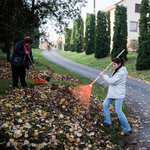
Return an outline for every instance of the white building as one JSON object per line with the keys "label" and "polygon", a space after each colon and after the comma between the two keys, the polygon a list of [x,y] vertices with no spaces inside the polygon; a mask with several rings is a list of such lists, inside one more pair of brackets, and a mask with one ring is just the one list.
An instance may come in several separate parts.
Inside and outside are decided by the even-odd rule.
{"label": "white building", "polygon": [[[141,0],[121,0],[116,3],[111,5],[112,6],[109,6],[102,11],[106,12],[110,11],[110,15],[111,27],[111,39],[113,38],[113,34],[114,34],[113,30],[115,18],[115,11],[116,5],[122,5],[126,7],[127,7],[127,19],[128,35],[128,39],[138,39],[139,33],[139,26],[138,28],[139,23],[140,13],[139,13],[141,2]],[[111,48],[112,46],[112,41],[111,43]]]}

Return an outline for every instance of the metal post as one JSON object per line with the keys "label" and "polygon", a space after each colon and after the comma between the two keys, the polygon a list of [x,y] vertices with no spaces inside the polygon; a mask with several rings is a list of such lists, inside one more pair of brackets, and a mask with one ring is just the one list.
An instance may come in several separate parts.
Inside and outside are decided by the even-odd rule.
{"label": "metal post", "polygon": [[94,4],[94,15],[95,13],[95,0],[93,0]]}

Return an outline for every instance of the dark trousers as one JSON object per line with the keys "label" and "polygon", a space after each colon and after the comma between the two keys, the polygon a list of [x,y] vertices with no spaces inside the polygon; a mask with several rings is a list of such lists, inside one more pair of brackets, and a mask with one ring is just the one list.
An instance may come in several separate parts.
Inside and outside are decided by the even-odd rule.
{"label": "dark trousers", "polygon": [[21,66],[17,66],[11,65],[12,67],[12,73],[13,83],[13,87],[17,87],[18,89],[18,80],[20,75],[20,79],[22,87],[26,87],[27,85],[27,83],[25,81],[26,74],[25,65]]}

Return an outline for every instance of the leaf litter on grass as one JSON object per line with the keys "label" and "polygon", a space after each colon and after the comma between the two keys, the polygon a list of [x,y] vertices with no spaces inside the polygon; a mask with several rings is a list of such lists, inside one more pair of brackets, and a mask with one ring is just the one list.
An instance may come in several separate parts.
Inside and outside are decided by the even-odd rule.
{"label": "leaf litter on grass", "polygon": [[[122,129],[115,112],[114,106],[110,105],[110,109],[112,118],[112,127],[106,127],[103,123],[104,118],[104,114],[102,106],[102,100],[96,98],[95,96],[91,95],[90,107],[88,111],[83,108],[73,97],[68,91],[66,86],[57,84],[51,84],[51,83],[47,86],[40,86],[42,85],[30,86],[29,88],[25,88],[15,89],[4,94],[0,95],[0,148],[3,149],[55,149],[76,150],[80,149],[87,150],[93,149],[97,150],[108,149],[120,149],[123,147],[118,142],[120,133]],[[70,81],[75,82],[80,82],[74,78]],[[53,78],[58,79],[55,73]]]}
{"label": "leaf litter on grass", "polygon": [[68,91],[67,88],[68,87],[51,84],[45,87],[38,85],[34,87],[15,89],[4,94],[0,96],[1,106],[0,113],[0,132],[4,134],[3,141],[1,141],[0,147],[24,149],[29,148],[41,149],[43,148],[54,149],[52,148],[61,149],[104,149],[102,148],[111,149],[119,148],[121,147],[113,142],[113,133],[121,133],[121,127],[115,114],[115,109],[111,104],[110,108],[112,116],[112,120],[114,127],[107,128],[103,123],[104,115],[102,105],[102,101],[91,95],[90,107],[88,111],[84,110],[84,109],[72,96]]}
{"label": "leaf litter on grass", "polygon": [[114,144],[112,144],[111,139],[112,137],[110,133],[106,131],[102,121],[104,116],[103,115],[101,102],[98,102],[94,96],[92,96],[91,101],[91,105],[88,111],[85,111],[75,99],[70,94],[65,86],[60,86],[53,88],[54,84],[51,84],[46,87],[36,85],[38,86],[22,89],[15,89],[6,93],[0,96],[1,103],[0,120],[1,132],[4,132],[4,141],[1,141],[1,143],[4,147],[20,148],[24,149],[25,148],[32,147],[38,149],[46,147],[47,148],[83,149],[88,149],[92,148],[99,149],[103,146],[110,148],[114,148]]}
{"label": "leaf litter on grass", "polygon": [[[81,83],[81,82],[72,76],[68,74],[64,74],[66,75],[55,73],[53,70],[52,71],[50,67],[47,67],[48,70],[42,71],[37,71],[38,74],[40,78],[41,78],[49,82],[50,80],[63,81],[68,81],[76,83]],[[12,75],[11,64],[6,61],[1,61],[0,59],[0,79],[11,79],[12,77]],[[34,79],[38,76],[37,75],[34,70],[29,69],[26,73],[26,78],[29,79]]]}

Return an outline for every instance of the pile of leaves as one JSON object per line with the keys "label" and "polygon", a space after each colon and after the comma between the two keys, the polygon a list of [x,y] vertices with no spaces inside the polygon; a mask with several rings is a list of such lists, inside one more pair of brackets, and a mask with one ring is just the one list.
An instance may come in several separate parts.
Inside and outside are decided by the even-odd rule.
{"label": "pile of leaves", "polygon": [[97,150],[102,148],[111,149],[119,148],[120,147],[113,142],[113,132],[117,133],[121,132],[121,127],[115,114],[115,111],[113,106],[110,107],[111,113],[113,114],[112,119],[115,128],[108,128],[103,124],[104,116],[102,105],[102,101],[98,99],[91,95],[90,107],[88,111],[83,108],[72,96],[68,91],[67,88],[68,87],[51,84],[45,87],[37,85],[36,86],[22,89],[15,89],[12,91],[7,92],[3,95],[0,95],[0,148],[5,148],[26,149],[30,148],[34,149],[40,149],[44,148],[51,149],[67,149],[71,150],[76,149],[93,149]]}
{"label": "pile of leaves", "polygon": [[[52,70],[50,69],[52,68],[48,67],[48,70],[42,71],[37,71],[37,74],[36,73],[34,70],[30,69],[27,70],[26,74],[26,78],[29,79],[34,79],[38,76],[36,75],[38,74],[39,77],[47,81],[53,80],[60,81],[68,81],[76,83],[81,83],[81,82],[77,80],[77,79],[72,76],[68,74],[65,75],[56,73]],[[0,79],[11,79],[12,77],[12,75],[11,64],[6,61],[1,61],[0,59]]]}

